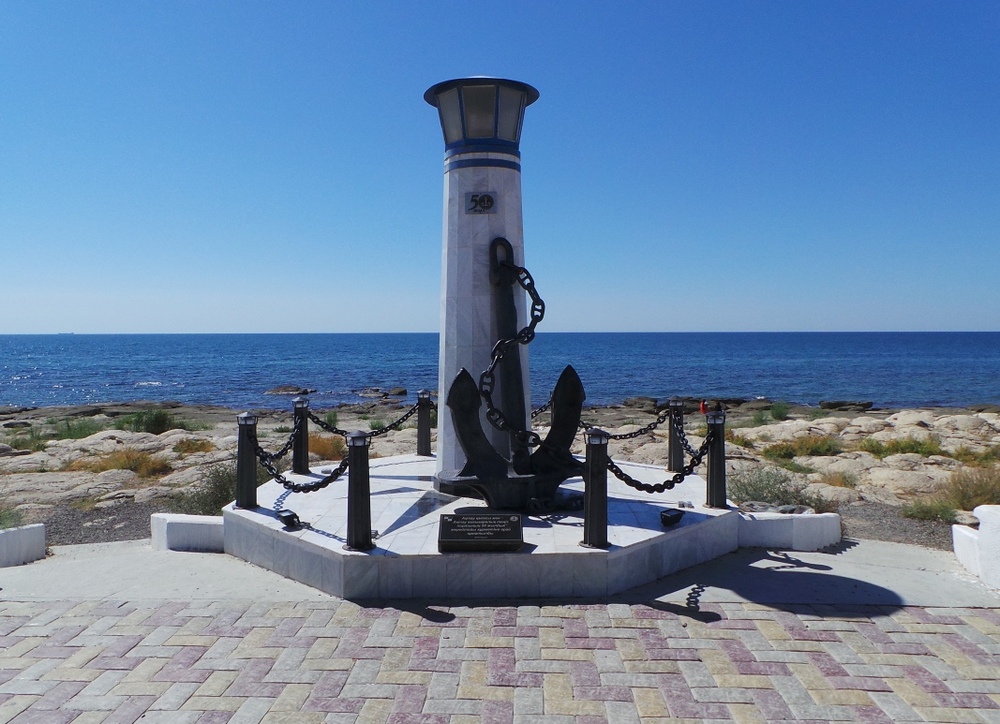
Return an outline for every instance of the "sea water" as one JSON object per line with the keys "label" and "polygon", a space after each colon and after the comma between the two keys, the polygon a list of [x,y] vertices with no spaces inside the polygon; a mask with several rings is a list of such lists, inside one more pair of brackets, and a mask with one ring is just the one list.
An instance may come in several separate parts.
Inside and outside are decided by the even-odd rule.
{"label": "sea water", "polygon": [[[811,405],[824,400],[864,400],[881,407],[956,406],[1000,402],[1000,332],[862,333],[539,333],[528,347],[533,406],[546,401],[563,367],[570,364],[579,372],[590,405],[615,404],[629,397],[767,398]],[[365,334],[40,335],[0,335],[0,405],[39,406],[146,400],[218,405],[236,409],[289,408],[288,399],[264,393],[281,384],[316,389],[309,397],[314,408],[359,401],[364,388],[406,388],[411,401],[419,389],[437,390],[438,337],[436,333]]]}

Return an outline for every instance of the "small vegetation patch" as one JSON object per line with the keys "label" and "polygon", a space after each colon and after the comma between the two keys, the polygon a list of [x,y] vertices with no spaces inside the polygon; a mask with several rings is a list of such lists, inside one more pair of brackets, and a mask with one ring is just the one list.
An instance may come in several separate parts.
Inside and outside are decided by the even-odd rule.
{"label": "small vegetation patch", "polygon": [[0,529],[12,528],[20,526],[23,521],[21,511],[11,508],[0,508]]}
{"label": "small vegetation patch", "polygon": [[347,451],[346,444],[342,438],[338,436],[328,436],[313,433],[309,435],[309,452],[318,455],[321,459],[328,460],[340,460],[345,456]]}
{"label": "small vegetation patch", "polygon": [[837,438],[829,436],[813,436],[799,437],[789,442],[783,442],[770,445],[762,451],[763,456],[771,460],[790,460],[795,457],[810,456],[829,456],[836,455],[843,451],[843,447]]}
{"label": "small vegetation patch", "polygon": [[78,461],[70,465],[68,469],[73,470],[88,470],[92,472],[103,472],[109,470],[130,470],[136,473],[141,477],[159,477],[172,471],[171,466],[164,460],[154,457],[150,453],[129,448],[103,455],[96,459]]}
{"label": "small vegetation patch", "polygon": [[37,452],[44,451],[48,442],[52,438],[42,433],[36,428],[32,426],[24,431],[17,434],[7,439],[7,443],[13,448],[19,450],[26,450],[32,452]]}
{"label": "small vegetation patch", "polygon": [[858,483],[857,476],[851,473],[839,472],[828,472],[822,474],[820,479],[816,482],[836,487],[840,487],[852,489],[856,488]]}
{"label": "small vegetation patch", "polygon": [[374,431],[380,430],[386,428],[386,423],[383,419],[377,418],[369,421],[369,428]]}
{"label": "small vegetation patch", "polygon": [[804,505],[812,508],[818,512],[831,512],[837,509],[837,504],[805,491],[806,484],[795,480],[784,470],[775,467],[763,467],[736,473],[730,477],[728,484],[728,496],[737,503],[757,501],[778,505]]}
{"label": "small vegetation patch", "polygon": [[754,441],[738,433],[731,429],[727,429],[725,435],[727,442],[746,448],[752,449],[754,446]]}
{"label": "small vegetation patch", "polygon": [[770,412],[772,418],[777,421],[782,421],[788,419],[789,405],[783,402],[776,402],[771,405]]}
{"label": "small vegetation patch", "polygon": [[945,500],[941,498],[934,498],[924,501],[915,501],[902,507],[901,512],[905,517],[922,520],[934,520],[949,523],[954,522],[956,509]]}
{"label": "small vegetation patch", "polygon": [[83,418],[84,419],[72,420],[67,419],[56,425],[53,437],[57,439],[82,439],[107,429],[105,425],[93,419]]}
{"label": "small vegetation patch", "polygon": [[860,443],[859,449],[869,453],[880,459],[891,455],[909,453],[914,453],[925,457],[933,455],[947,455],[942,449],[937,439],[930,437],[924,439],[902,438],[883,441],[867,438]]}
{"label": "small vegetation patch", "polygon": [[176,418],[171,414],[164,410],[155,409],[142,411],[123,416],[120,421],[120,425],[123,429],[135,432],[144,432],[159,435],[169,430],[178,429],[189,431],[193,431],[197,429],[204,429],[203,426]]}
{"label": "small vegetation patch", "polygon": [[953,523],[956,510],[972,511],[976,506],[1000,504],[1000,468],[995,467],[987,468],[970,467],[956,471],[935,495],[926,500],[912,503],[903,507],[903,514],[908,517],[927,520],[939,520]]}
{"label": "small vegetation patch", "polygon": [[[200,482],[173,497],[171,507],[175,512],[196,515],[221,515],[222,508],[235,500],[236,493],[237,469],[235,462],[219,463],[205,468]],[[270,480],[270,475],[258,464],[255,475],[258,486]]]}
{"label": "small vegetation patch", "polygon": [[192,438],[180,441],[172,448],[174,452],[183,455],[210,452],[217,448],[210,440],[199,438]]}
{"label": "small vegetation patch", "polygon": [[331,427],[336,428],[338,424],[338,413],[332,410],[327,412],[324,418],[324,422]]}
{"label": "small vegetation patch", "polygon": [[975,452],[967,447],[961,447],[951,452],[944,454],[963,463],[963,464],[973,466],[989,466],[993,465],[1000,460],[1000,445],[994,445],[981,452]]}

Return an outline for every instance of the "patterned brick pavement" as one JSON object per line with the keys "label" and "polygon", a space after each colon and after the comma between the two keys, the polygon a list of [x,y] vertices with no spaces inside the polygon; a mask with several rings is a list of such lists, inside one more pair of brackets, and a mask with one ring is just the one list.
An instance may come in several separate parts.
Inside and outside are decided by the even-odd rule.
{"label": "patterned brick pavement", "polygon": [[785,606],[778,608],[746,603],[704,604],[699,610],[666,603],[578,605],[498,605],[368,608],[349,602],[334,600],[282,604],[54,602],[0,602],[0,722],[384,722],[590,722],[727,721],[1000,722],[1000,609]]}

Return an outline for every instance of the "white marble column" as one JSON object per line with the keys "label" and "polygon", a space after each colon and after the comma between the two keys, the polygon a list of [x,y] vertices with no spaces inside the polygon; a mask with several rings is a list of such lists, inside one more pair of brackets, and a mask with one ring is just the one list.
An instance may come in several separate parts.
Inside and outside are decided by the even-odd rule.
{"label": "white marble column", "polygon": [[[513,248],[515,265],[524,266],[522,214],[519,157],[501,153],[462,153],[446,158],[445,167],[440,350],[439,355],[439,401],[437,451],[437,471],[460,471],[467,460],[456,437],[451,415],[445,404],[452,382],[462,368],[468,369],[478,384],[480,374],[490,365],[492,349],[499,338],[496,315],[493,306],[494,291],[490,283],[490,244],[497,237],[507,238]],[[485,419],[485,404],[481,410],[483,428],[496,450],[506,457],[510,457],[510,439],[508,434],[495,429]],[[527,346],[519,345],[507,354],[520,353],[525,410],[531,410]],[[519,285],[513,289],[519,330],[527,324],[527,295]],[[487,212],[476,206],[470,198],[487,193],[494,201]],[[500,405],[502,379],[498,373],[493,401]]]}

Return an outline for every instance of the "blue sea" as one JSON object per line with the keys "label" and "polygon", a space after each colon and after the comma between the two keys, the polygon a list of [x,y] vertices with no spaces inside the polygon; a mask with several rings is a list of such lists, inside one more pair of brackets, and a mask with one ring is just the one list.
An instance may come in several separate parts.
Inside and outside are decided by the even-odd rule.
{"label": "blue sea", "polygon": [[[539,333],[529,347],[533,406],[546,401],[562,367],[571,363],[581,376],[590,405],[616,404],[631,396],[721,398],[765,398],[814,405],[823,400],[865,400],[879,407],[960,406],[987,403],[1000,404],[1000,333]],[[412,401],[418,388],[437,389],[437,333],[365,334],[54,335],[0,335],[0,405],[39,406],[146,400],[218,405],[235,409],[290,408],[289,399],[264,394],[269,388],[289,384],[317,389],[309,398],[314,409],[359,401],[363,388],[406,387]]]}

